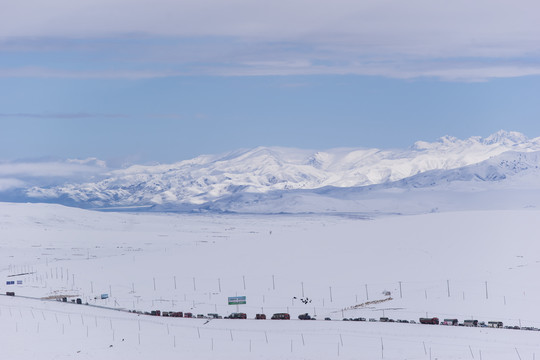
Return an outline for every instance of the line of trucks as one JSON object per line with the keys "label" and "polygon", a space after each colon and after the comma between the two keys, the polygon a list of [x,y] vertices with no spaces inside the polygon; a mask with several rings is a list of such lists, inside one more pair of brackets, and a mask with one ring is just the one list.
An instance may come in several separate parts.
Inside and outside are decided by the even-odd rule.
{"label": "line of trucks", "polygon": [[497,321],[490,321],[486,324],[485,322],[479,322],[478,320],[468,319],[463,321],[463,323],[459,323],[459,319],[444,319],[441,323],[437,317],[431,318],[420,318],[419,321],[422,324],[441,325],[454,326],[477,327],[486,327],[499,328],[503,328],[503,322]]}
{"label": "line of trucks", "polygon": [[[483,327],[528,330],[540,331],[540,329],[532,327],[506,326],[500,321],[491,321],[485,322],[472,319],[468,319],[460,323],[458,319],[445,319],[441,321],[435,316],[430,318],[419,318],[419,323],[429,325],[463,326],[466,327]],[[214,313],[210,313],[206,315],[200,314],[195,315],[189,312],[163,312],[156,310],[149,312],[142,312],[134,310],[129,312],[140,314],[155,316],[192,318],[207,319],[247,319],[247,313],[233,313],[224,317]],[[371,318],[368,320],[361,318],[344,318],[343,321],[358,321],[381,322],[386,322],[405,323],[416,324],[417,322],[413,320],[396,320],[386,317],[381,317],[378,319]],[[286,313],[276,313],[271,316],[271,320],[291,320],[290,314]],[[307,313],[298,315],[298,319],[303,320],[316,320],[316,318],[311,316]],[[254,320],[266,320],[267,316],[264,314],[256,314]],[[323,320],[331,320],[331,318],[327,317]]]}
{"label": "line of trucks", "polygon": [[[215,313],[210,313],[206,315],[201,314],[195,315],[189,312],[161,312],[160,310],[156,310],[149,312],[142,312],[134,310],[129,312],[140,314],[155,316],[192,318],[211,319],[246,319],[248,318],[246,313],[231,313],[230,315],[223,317]],[[456,326],[475,327],[482,327],[503,328],[503,322],[498,321],[480,322],[477,320],[465,320],[460,324],[458,319],[444,319],[441,323],[438,317],[433,317],[431,318],[419,318],[419,324]],[[369,318],[369,322],[387,322],[408,323],[415,324],[415,320],[394,320],[387,317],[382,317],[377,320],[373,318]],[[291,320],[290,314],[286,313],[274,313],[271,318],[273,320]],[[315,318],[306,313],[298,315],[298,319],[303,320],[316,320]],[[344,318],[343,321],[366,321],[366,318]],[[254,319],[259,320],[266,320],[267,318],[265,314],[256,314]],[[326,317],[325,320],[331,320],[330,318]],[[514,327],[504,327],[507,328],[516,328]]]}
{"label": "line of trucks", "polygon": [[[503,322],[499,321],[490,321],[486,324],[485,322],[472,319],[468,319],[459,324],[459,319],[445,319],[441,322],[438,317],[427,317],[423,318],[419,318],[419,323],[429,325],[463,326],[466,327],[484,327],[539,331],[540,329],[534,327],[504,326]],[[190,312],[182,312],[153,310],[149,312],[144,312],[136,310],[129,310],[130,313],[145,315],[182,318],[217,319],[247,319],[247,314],[239,312],[233,313],[227,316],[223,317],[216,313],[208,313],[207,315],[199,314],[195,315]],[[388,322],[407,323],[416,324],[415,320],[396,320],[386,317],[381,317],[377,320],[373,318],[367,319],[360,317],[358,318],[343,318],[343,321],[358,321],[381,322]],[[271,320],[291,320],[290,313],[276,313],[271,316]],[[311,316],[308,313],[298,315],[298,319],[303,320],[317,320]],[[260,313],[255,315],[255,320],[267,320],[266,314]],[[70,301],[77,304],[82,304],[82,299],[78,298]],[[68,302],[68,298],[64,297],[56,300],[63,302]],[[6,292],[6,296],[15,296],[15,292]],[[323,320],[331,320],[331,318],[327,317]]]}
{"label": "line of trucks", "polygon": [[[134,310],[130,310],[129,312],[138,314],[154,316],[173,317],[193,318],[206,319],[247,319],[247,313],[231,313],[230,315],[223,317],[218,314],[214,313],[208,313],[207,315],[199,314],[195,315],[190,312],[177,312],[167,311],[153,310],[149,312],[145,312]],[[290,320],[290,314],[286,313],[274,313],[271,318],[273,320]],[[265,314],[256,314],[255,319],[260,320],[266,320],[267,318]],[[299,316],[299,319],[304,320],[315,319],[310,317],[307,313]]]}

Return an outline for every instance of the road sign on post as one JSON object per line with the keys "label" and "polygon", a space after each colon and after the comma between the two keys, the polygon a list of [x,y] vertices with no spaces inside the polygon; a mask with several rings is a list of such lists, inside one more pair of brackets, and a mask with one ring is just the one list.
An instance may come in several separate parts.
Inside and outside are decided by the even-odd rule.
{"label": "road sign on post", "polygon": [[233,297],[228,297],[228,305],[239,305],[246,304],[246,296],[237,296]]}

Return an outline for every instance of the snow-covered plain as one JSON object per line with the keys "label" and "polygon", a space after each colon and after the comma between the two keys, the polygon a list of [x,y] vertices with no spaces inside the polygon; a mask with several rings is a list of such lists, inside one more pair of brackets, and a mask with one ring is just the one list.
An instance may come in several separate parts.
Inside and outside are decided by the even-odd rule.
{"label": "snow-covered plain", "polygon": [[[332,359],[534,359],[540,352],[540,331],[436,326],[414,324],[341,321],[345,318],[366,317],[414,320],[426,316],[503,322],[511,326],[540,327],[538,274],[540,270],[540,256],[537,227],[540,212],[534,208],[502,211],[461,211],[408,216],[384,216],[372,218],[349,215],[254,215],[103,213],[53,205],[0,203],[1,291],[16,291],[17,297],[0,296],[0,329],[4,345],[2,352],[5,359],[178,359]],[[98,307],[122,309],[180,311],[197,314],[247,312],[249,320],[220,320],[153,317]],[[261,311],[268,316],[278,312],[291,312],[292,321],[252,320]],[[79,297],[90,306],[35,299],[63,295]],[[247,305],[227,305],[227,296],[247,295]],[[296,321],[298,314],[309,312],[317,321]],[[110,295],[108,300],[94,299],[104,292]],[[21,285],[5,285],[7,281],[23,280]]]}

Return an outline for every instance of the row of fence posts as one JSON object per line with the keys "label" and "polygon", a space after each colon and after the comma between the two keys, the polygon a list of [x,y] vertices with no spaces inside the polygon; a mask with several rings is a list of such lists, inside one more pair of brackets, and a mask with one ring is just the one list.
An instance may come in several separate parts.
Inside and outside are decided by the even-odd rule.
{"label": "row of fence posts", "polygon": [[[64,278],[64,268],[60,266],[60,276],[58,271],[58,267],[52,268],[51,266],[50,271],[51,278],[62,279]],[[36,273],[33,267],[27,266],[20,268],[10,265],[10,269],[12,272],[19,271],[27,271],[30,273]],[[399,297],[403,299],[403,282],[398,280]],[[484,281],[485,298],[489,300],[489,294],[488,281]],[[451,298],[450,280],[446,280],[447,296]],[[331,285],[329,288],[329,299],[332,304],[335,301]],[[366,301],[369,301],[369,293],[368,284],[364,284]],[[305,298],[305,292],[304,283],[302,280],[300,283],[302,297]],[[192,277],[193,286],[193,290],[197,292],[197,286],[196,277]],[[217,283],[219,292],[222,293],[221,278],[217,278]],[[275,290],[276,286],[275,276],[272,274],[272,289]],[[75,286],[75,274],[71,274],[72,286],[72,290]],[[94,294],[94,285],[93,281],[90,281],[90,290],[91,294]],[[175,290],[177,290],[177,280],[176,276],[172,276]],[[157,291],[156,278],[152,277],[154,291]],[[247,289],[245,276],[242,276],[243,288],[245,290]],[[69,282],[69,269],[65,268],[66,277],[66,281]],[[135,285],[132,281],[131,286],[131,292],[135,294]],[[112,285],[109,285],[109,296],[113,296]],[[424,291],[425,299],[428,300],[428,293],[426,288]],[[506,306],[506,296],[503,296],[503,301]],[[465,292],[462,292],[463,301],[465,299]],[[358,296],[356,293],[355,298],[357,304],[358,302]],[[45,272],[46,278],[48,278],[49,272]],[[43,282],[42,276],[40,276],[41,282]],[[211,293],[209,293],[209,297],[211,300]],[[263,294],[263,304],[265,298]],[[323,307],[325,306],[323,297]],[[294,299],[292,303],[294,307]]]}
{"label": "row of fence posts", "polygon": [[[9,269],[11,273],[19,272],[20,273],[30,273],[34,274],[36,273],[33,267],[26,265],[20,267],[16,267],[10,264]],[[50,269],[50,275],[51,279],[55,278],[58,279],[59,277],[58,267],[54,267],[54,273],[52,266]],[[398,280],[399,297],[403,299],[403,282]],[[485,298],[489,300],[488,281],[484,281]],[[446,280],[447,294],[449,298],[451,297],[450,284],[450,280]],[[192,277],[193,291],[197,292],[197,286],[196,277]],[[368,284],[364,284],[366,300],[369,301],[369,297]],[[221,278],[217,278],[218,292],[222,293]],[[300,281],[302,297],[305,297],[304,281]],[[243,290],[247,290],[245,275],[242,275]],[[331,303],[333,301],[332,285],[329,288],[329,297]],[[275,290],[276,286],[275,275],[272,275],[272,289]],[[173,281],[174,289],[177,290],[177,277],[173,275]],[[63,280],[64,276],[64,268],[60,266],[60,279]],[[157,291],[156,277],[153,277],[153,290]],[[66,267],[66,282],[69,282],[69,269]],[[72,274],[72,287],[75,287],[75,274]],[[91,288],[91,293],[94,293],[93,282],[90,282]],[[109,295],[112,295],[112,286],[109,284]],[[428,293],[426,288],[424,291],[425,298],[428,299]],[[135,293],[135,284],[132,282],[132,292]],[[48,278],[49,273],[45,271],[46,279]],[[465,301],[465,291],[462,295]],[[506,305],[506,297],[504,297],[504,302]]]}

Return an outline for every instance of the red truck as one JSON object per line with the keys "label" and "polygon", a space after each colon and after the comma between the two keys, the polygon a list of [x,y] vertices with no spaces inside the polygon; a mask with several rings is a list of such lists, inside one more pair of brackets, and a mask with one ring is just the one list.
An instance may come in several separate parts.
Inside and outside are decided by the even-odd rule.
{"label": "red truck", "polygon": [[432,317],[434,318],[420,318],[419,320],[421,324],[429,324],[438,325],[439,323],[439,319],[436,317]]}
{"label": "red truck", "polygon": [[247,314],[245,313],[233,313],[228,316],[225,318],[232,319],[247,319]]}
{"label": "red truck", "polygon": [[290,315],[287,313],[276,313],[272,315],[271,319],[276,320],[290,320]]}

